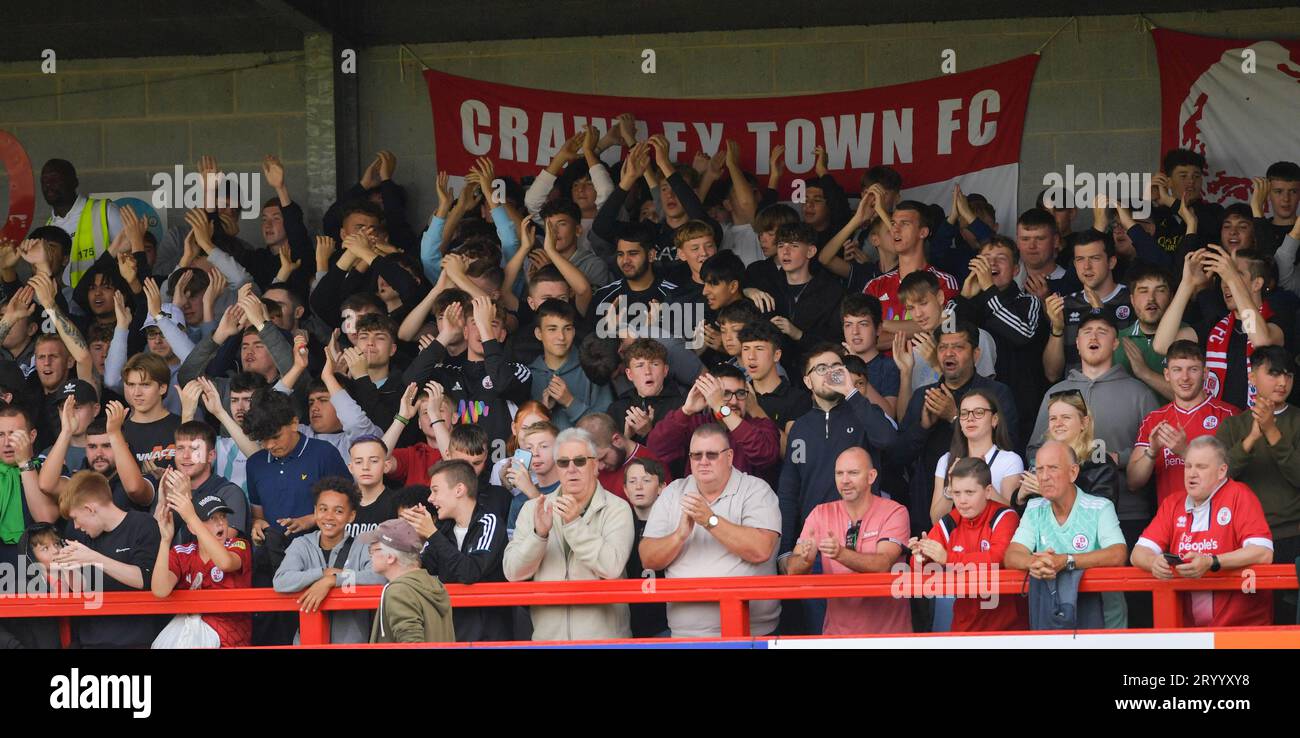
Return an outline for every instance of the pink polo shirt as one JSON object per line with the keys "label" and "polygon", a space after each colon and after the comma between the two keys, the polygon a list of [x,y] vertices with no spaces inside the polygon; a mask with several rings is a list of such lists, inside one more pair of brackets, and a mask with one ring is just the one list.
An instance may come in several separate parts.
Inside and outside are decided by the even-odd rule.
{"label": "pink polo shirt", "polygon": [[[824,635],[850,635],[912,632],[910,607],[907,599],[881,598],[828,598],[823,631]],[[909,517],[906,509],[896,502],[873,495],[871,503],[861,523],[855,550],[862,553],[876,553],[878,542],[891,541],[902,547],[905,555],[910,532]],[[808,516],[800,538],[819,541],[828,535],[837,536],[843,545],[847,531],[853,522],[842,500],[817,505]],[[827,574],[855,573],[844,565],[821,555],[822,571]]]}

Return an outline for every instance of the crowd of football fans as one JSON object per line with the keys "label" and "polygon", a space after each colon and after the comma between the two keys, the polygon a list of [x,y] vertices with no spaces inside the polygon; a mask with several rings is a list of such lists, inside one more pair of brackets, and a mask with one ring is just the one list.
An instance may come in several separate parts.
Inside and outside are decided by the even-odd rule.
{"label": "crowd of football fans", "polygon": [[[751,603],[752,634],[835,634],[1150,626],[1151,595],[1078,592],[1082,570],[1133,565],[1161,579],[1194,577],[1300,557],[1300,410],[1292,409],[1300,283],[1300,165],[1280,160],[1255,180],[1251,201],[1220,205],[1203,197],[1204,156],[1182,149],[1166,152],[1152,181],[1149,219],[1104,196],[1090,212],[1059,206],[1049,191],[1011,223],[997,223],[995,203],[959,187],[941,204],[904,199],[901,175],[884,165],[853,173],[860,191],[847,193],[820,150],[800,203],[780,202],[781,146],[764,181],[743,170],[735,144],[676,163],[662,135],[638,142],[630,114],[606,133],[579,131],[534,178],[499,178],[487,157],[454,178],[440,171],[434,216],[414,229],[393,153],[382,151],[311,232],[278,159],[266,156],[261,176],[275,195],[261,207],[261,244],[240,239],[237,193],[211,156],[198,162],[205,202],[154,229],[145,214],[82,194],[73,163],[53,158],[39,174],[50,220],[0,252],[0,565],[34,570],[56,592],[101,580],[104,591],[274,587],[313,612],[339,587],[386,583],[379,611],[331,611],[332,642],[709,637],[721,632],[717,603],[453,607],[443,584],[924,571],[963,566],[974,577],[1027,569],[1027,590],[986,607],[976,597],[848,598]],[[296,639],[296,613],[202,615],[201,621],[134,616],[74,617],[73,643],[84,646],[285,644]],[[1187,626],[1296,623],[1295,593],[1229,589],[1182,594]],[[55,620],[0,618],[0,639],[8,645],[58,647]]]}

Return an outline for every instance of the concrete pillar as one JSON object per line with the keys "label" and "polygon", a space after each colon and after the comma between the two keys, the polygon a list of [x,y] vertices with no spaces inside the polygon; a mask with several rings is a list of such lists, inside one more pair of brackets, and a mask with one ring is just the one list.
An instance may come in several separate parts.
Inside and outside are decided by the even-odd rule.
{"label": "concrete pillar", "polygon": [[359,175],[358,164],[359,128],[356,74],[342,74],[340,54],[344,51],[336,36],[328,33],[304,33],[305,73],[306,156],[307,188],[306,208],[309,221],[318,223],[326,208],[337,199],[341,188],[354,181]]}

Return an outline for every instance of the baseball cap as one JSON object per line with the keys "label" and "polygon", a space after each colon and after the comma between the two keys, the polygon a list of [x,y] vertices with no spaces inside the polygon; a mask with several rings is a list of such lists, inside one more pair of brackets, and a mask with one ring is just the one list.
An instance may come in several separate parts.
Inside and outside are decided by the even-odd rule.
{"label": "baseball cap", "polygon": [[[180,308],[173,303],[167,303],[162,306],[161,311],[163,315],[169,318],[183,331],[187,328],[183,313]],[[149,315],[144,322],[141,329],[145,329],[158,326],[158,322],[153,315]]]}
{"label": "baseball cap", "polygon": [[1080,320],[1078,326],[1081,330],[1085,324],[1095,322],[1104,322],[1117,332],[1121,329],[1112,314],[1104,310],[1097,310],[1095,309],[1090,312],[1083,315]]}
{"label": "baseball cap", "polygon": [[56,396],[58,402],[60,403],[70,396],[75,397],[74,404],[78,406],[82,406],[97,403],[99,399],[98,394],[93,385],[83,380],[75,379],[62,385]]}
{"label": "baseball cap", "polygon": [[228,514],[233,514],[234,510],[221,498],[215,495],[209,495],[204,497],[195,504],[196,511],[201,520],[205,521],[210,519],[216,512],[225,512]]}
{"label": "baseball cap", "polygon": [[400,519],[389,519],[375,528],[360,535],[359,539],[363,544],[368,545],[378,542],[399,552],[418,553],[422,550],[424,543],[415,530],[407,521]]}

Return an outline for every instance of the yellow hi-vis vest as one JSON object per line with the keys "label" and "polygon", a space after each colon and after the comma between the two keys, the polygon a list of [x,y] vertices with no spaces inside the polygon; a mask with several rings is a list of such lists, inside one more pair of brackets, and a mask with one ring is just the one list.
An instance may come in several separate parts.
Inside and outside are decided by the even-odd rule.
{"label": "yellow hi-vis vest", "polygon": [[79,217],[77,227],[72,239],[71,253],[69,259],[69,285],[75,288],[81,278],[110,244],[107,211],[108,200],[88,198]]}

